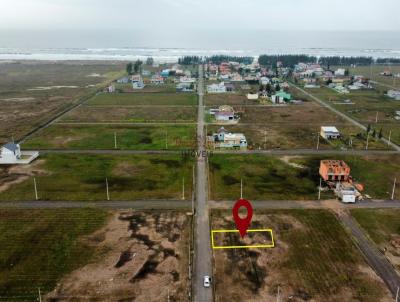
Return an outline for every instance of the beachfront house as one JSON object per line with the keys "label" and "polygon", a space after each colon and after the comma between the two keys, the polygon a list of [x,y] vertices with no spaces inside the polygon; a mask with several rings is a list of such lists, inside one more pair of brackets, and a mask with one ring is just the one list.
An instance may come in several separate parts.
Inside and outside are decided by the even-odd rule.
{"label": "beachfront house", "polygon": [[207,86],[207,92],[210,93],[226,93],[227,90],[226,89],[224,82],[222,82],[218,84],[212,84]]}
{"label": "beachfront house", "polygon": [[221,127],[218,131],[208,138],[208,140],[214,148],[228,148],[243,149],[247,149],[247,141],[245,136],[241,133],[231,133],[227,131],[224,127]]}
{"label": "beachfront house", "polygon": [[340,133],[336,127],[332,126],[322,126],[320,132],[321,137],[322,137],[327,140],[333,139],[337,139],[340,138]]}
{"label": "beachfront house", "polygon": [[9,142],[1,147],[0,150],[0,164],[28,164],[32,161],[37,157],[39,156],[39,152],[35,151],[21,151],[20,146],[19,144],[14,144],[16,143]]}
{"label": "beachfront house", "polygon": [[164,78],[159,75],[153,75],[151,78],[150,83],[154,85],[160,85],[164,84]]}
{"label": "beachfront house", "polygon": [[387,92],[387,96],[396,100],[400,100],[400,91],[396,90],[390,90]]}
{"label": "beachfront house", "polygon": [[272,103],[277,104],[283,104],[290,101],[292,98],[291,94],[287,93],[283,91],[279,91],[272,95],[271,98]]}

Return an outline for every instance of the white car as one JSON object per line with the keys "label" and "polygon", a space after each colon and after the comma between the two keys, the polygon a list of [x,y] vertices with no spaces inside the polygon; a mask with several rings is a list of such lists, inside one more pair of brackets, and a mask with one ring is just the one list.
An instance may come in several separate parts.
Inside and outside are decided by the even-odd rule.
{"label": "white car", "polygon": [[204,276],[203,279],[203,283],[204,287],[208,288],[209,287],[210,287],[211,282],[211,278],[208,276]]}

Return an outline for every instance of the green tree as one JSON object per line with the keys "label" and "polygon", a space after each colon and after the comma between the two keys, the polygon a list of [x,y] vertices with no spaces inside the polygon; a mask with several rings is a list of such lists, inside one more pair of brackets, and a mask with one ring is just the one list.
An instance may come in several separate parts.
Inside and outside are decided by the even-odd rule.
{"label": "green tree", "polygon": [[136,62],[135,60],[134,66],[133,68],[135,73],[138,73],[140,70],[141,66],[143,62],[139,60],[137,60]]}
{"label": "green tree", "polygon": [[128,75],[131,75],[133,72],[132,73],[133,69],[133,65],[130,61],[126,66],[126,73],[127,71]]}
{"label": "green tree", "polygon": [[154,59],[152,57],[148,57],[146,61],[146,65],[151,66],[154,64]]}
{"label": "green tree", "polygon": [[368,123],[367,129],[367,133],[370,133],[371,129],[371,125],[369,124]]}
{"label": "green tree", "polygon": [[378,135],[378,136],[380,140],[383,136],[383,130],[381,127]]}
{"label": "green tree", "polygon": [[275,89],[276,91],[280,91],[281,89],[280,85],[278,84],[280,83],[276,84]]}
{"label": "green tree", "polygon": [[375,137],[376,137],[376,131],[377,130],[373,129],[372,136]]}

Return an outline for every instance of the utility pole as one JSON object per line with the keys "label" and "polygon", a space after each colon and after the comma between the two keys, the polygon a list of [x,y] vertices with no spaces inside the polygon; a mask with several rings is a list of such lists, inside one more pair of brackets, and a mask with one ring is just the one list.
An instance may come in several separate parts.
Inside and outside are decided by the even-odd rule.
{"label": "utility pole", "polygon": [[318,200],[322,199],[321,198],[321,190],[322,182],[322,178],[320,178],[319,190],[318,195]]}
{"label": "utility pole", "polygon": [[106,190],[107,200],[109,201],[110,200],[109,189],[108,183],[108,179],[106,177]]}
{"label": "utility pole", "polygon": [[241,177],[241,181],[240,196],[241,200],[243,197],[243,182]]}
{"label": "utility pole", "polygon": [[280,286],[278,286],[277,300],[275,301],[280,302],[281,301],[280,296]]}
{"label": "utility pole", "polygon": [[192,183],[194,184],[192,190],[193,190],[192,197],[192,215],[194,215],[194,194],[193,196],[195,189],[195,167],[193,164],[192,170],[193,176],[192,176],[193,178]]}
{"label": "utility pole", "polygon": [[375,122],[378,123],[378,112],[376,112],[376,117]]}
{"label": "utility pole", "polygon": [[395,302],[398,302],[399,292],[399,287],[397,287],[396,298]]}
{"label": "utility pole", "polygon": [[186,199],[185,198],[185,180],[183,176],[182,181],[182,200]]}
{"label": "utility pole", "polygon": [[320,138],[320,136],[318,132],[317,134],[317,150],[319,150]]}
{"label": "utility pole", "polygon": [[36,200],[40,199],[38,197],[37,187],[36,178],[35,177],[33,178],[34,184],[35,198]]}
{"label": "utility pole", "polygon": [[168,131],[166,131],[165,140],[165,144],[167,150],[168,148]]}
{"label": "utility pole", "polygon": [[391,139],[392,129],[391,131],[390,129],[389,134],[388,140],[389,144],[391,143]]}
{"label": "utility pole", "polygon": [[369,142],[369,133],[367,133],[367,139],[366,146],[366,150],[368,150]]}
{"label": "utility pole", "polygon": [[40,288],[38,288],[38,290],[39,302],[42,302],[41,293]]}
{"label": "utility pole", "polygon": [[391,200],[394,200],[395,195],[396,183],[397,179],[395,178],[394,180],[393,187],[392,191]]}
{"label": "utility pole", "polygon": [[117,149],[117,134],[118,133],[114,132],[114,148]]}
{"label": "utility pole", "polygon": [[267,143],[267,130],[265,130],[264,133],[264,149],[266,149]]}
{"label": "utility pole", "polygon": [[167,295],[167,301],[170,302],[170,297],[169,290],[168,288]]}

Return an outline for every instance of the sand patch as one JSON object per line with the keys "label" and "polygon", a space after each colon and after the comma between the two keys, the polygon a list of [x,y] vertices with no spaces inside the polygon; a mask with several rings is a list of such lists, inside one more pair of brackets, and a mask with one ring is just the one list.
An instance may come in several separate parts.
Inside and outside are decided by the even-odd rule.
{"label": "sand patch", "polygon": [[43,168],[45,161],[44,159],[34,161],[32,164],[26,165],[20,165],[6,166],[0,170],[0,192],[4,192],[9,189],[13,186],[21,183],[27,180],[33,176],[45,175],[49,175],[49,172]]}
{"label": "sand patch", "polygon": [[[171,301],[186,301],[189,288],[187,277],[187,238],[184,230],[188,229],[186,215],[182,213],[176,213],[166,212],[157,214],[153,213],[139,213],[131,211],[114,214],[104,228],[91,235],[83,238],[86,243],[94,247],[101,253],[97,260],[73,272],[61,280],[57,286],[46,298],[61,301],[166,301],[169,288]],[[165,244],[166,239],[170,244]]]}

